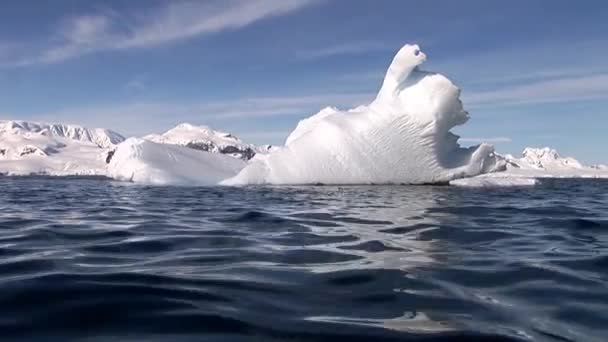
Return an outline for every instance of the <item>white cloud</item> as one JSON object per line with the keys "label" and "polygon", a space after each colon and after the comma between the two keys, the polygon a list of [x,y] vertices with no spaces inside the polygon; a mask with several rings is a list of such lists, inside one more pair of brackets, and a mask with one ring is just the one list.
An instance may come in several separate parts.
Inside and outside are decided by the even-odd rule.
{"label": "white cloud", "polygon": [[608,51],[608,40],[604,39],[596,40],[582,40],[570,41],[545,39],[541,41],[532,40],[519,42],[514,45],[505,44],[498,47],[485,50],[473,49],[469,51],[462,51],[456,59],[453,54],[435,55],[431,56],[428,63],[437,71],[447,73],[459,81],[466,81],[470,84],[481,83],[489,83],[504,80],[508,81],[544,79],[549,78],[578,76],[606,70],[605,56]]}
{"label": "white cloud", "polygon": [[312,49],[300,51],[297,52],[297,57],[304,60],[313,60],[327,58],[335,56],[362,54],[375,51],[389,51],[399,49],[399,45],[391,44],[384,42],[355,42],[351,43],[338,45],[316,49]]}
{"label": "white cloud", "polygon": [[467,82],[467,85],[492,85],[499,84],[518,83],[522,84],[527,83],[558,79],[577,77],[589,76],[606,73],[608,72],[608,68],[604,67],[590,66],[580,66],[582,67],[568,68],[563,67],[558,69],[543,69],[522,73],[515,73],[487,78],[482,78]]}
{"label": "white cloud", "polygon": [[77,17],[67,21],[54,35],[52,44],[33,56],[25,57],[13,62],[2,63],[6,65],[18,66],[55,63],[97,51],[150,47],[178,40],[229,30],[238,29],[270,17],[284,15],[322,0],[226,0],[224,1],[177,1],[165,2],[166,6],[142,13],[124,13],[108,12]]}
{"label": "white cloud", "polygon": [[10,44],[2,42],[0,42],[0,58],[2,58],[6,56],[11,51],[11,47]]}
{"label": "white cloud", "polygon": [[482,142],[491,143],[507,143],[512,142],[512,139],[508,137],[489,137],[485,138],[460,138],[459,140],[460,142],[469,143],[484,143]]}
{"label": "white cloud", "polygon": [[143,76],[139,76],[132,79],[123,85],[123,90],[128,93],[139,93],[143,91],[147,88],[147,82],[145,81]]}
{"label": "white cloud", "polygon": [[564,78],[535,82],[523,85],[501,87],[501,88],[490,91],[485,91],[469,93],[464,92],[463,97],[466,105],[474,107],[497,106],[523,105],[534,104],[579,101],[583,100],[608,99],[608,74],[598,74],[589,76]]}
{"label": "white cloud", "polygon": [[252,125],[258,124],[267,118],[278,116],[308,116],[329,105],[345,108],[350,108],[371,102],[374,95],[366,93],[338,93],[298,96],[270,97],[251,97],[229,100],[211,101],[191,103],[161,102],[136,102],[113,105],[87,106],[80,108],[69,108],[39,115],[34,115],[32,120],[73,123],[93,127],[105,127],[118,130],[131,130],[123,133],[139,135],[156,131],[164,130],[180,122],[189,121],[196,123],[205,123],[209,121],[222,121],[228,124],[251,119]]}

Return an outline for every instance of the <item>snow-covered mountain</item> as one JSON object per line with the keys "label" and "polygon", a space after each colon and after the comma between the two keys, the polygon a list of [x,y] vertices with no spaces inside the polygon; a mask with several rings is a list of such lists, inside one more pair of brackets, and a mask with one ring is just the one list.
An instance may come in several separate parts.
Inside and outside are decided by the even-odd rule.
{"label": "snow-covered mountain", "polygon": [[113,131],[107,129],[97,128],[91,129],[77,125],[55,124],[50,124],[33,122],[9,120],[4,120],[0,122],[0,134],[8,134],[25,136],[35,134],[57,138],[65,138],[78,141],[92,143],[101,148],[114,148],[112,147],[126,139],[123,136]]}
{"label": "snow-covered mountain", "polygon": [[537,183],[537,179],[550,177],[557,178],[608,178],[608,167],[601,165],[588,166],[571,157],[563,157],[554,149],[548,147],[540,148],[534,148],[528,147],[523,150],[521,157],[515,157],[511,155],[497,155],[498,158],[506,162],[506,170],[500,172],[490,173],[471,178],[455,180],[449,183],[454,185],[469,186],[500,186],[523,185],[533,185]]}
{"label": "snow-covered mountain", "polygon": [[120,134],[106,129],[90,129],[75,125],[49,124],[21,121],[0,121],[0,174],[20,175],[35,174],[70,175],[105,175],[105,162],[109,152],[124,139]]}
{"label": "snow-covered mountain", "polygon": [[521,158],[516,158],[510,155],[506,155],[504,156],[508,164],[508,168],[515,168],[529,170],[561,171],[566,170],[583,170],[588,167],[585,166],[577,160],[571,157],[563,157],[554,149],[548,147],[540,148],[534,148],[528,147],[523,150]]}
{"label": "snow-covered mountain", "polygon": [[107,129],[90,129],[82,126],[59,124],[50,124],[22,121],[0,121],[0,175],[25,175],[38,174],[62,176],[73,175],[101,175],[123,180],[159,184],[175,183],[198,184],[216,184],[226,178],[233,176],[246,165],[246,161],[258,153],[268,153],[270,146],[257,147],[243,142],[232,135],[203,126],[197,126],[182,124],[160,135],[148,135],[147,140],[134,138],[125,141],[122,135]]}
{"label": "snow-covered mountain", "polygon": [[207,126],[198,126],[187,123],[183,123],[161,134],[151,134],[144,137],[144,139],[158,143],[179,145],[202,151],[229,155],[244,160],[249,160],[254,157],[257,153],[266,153],[269,147],[257,147],[253,145],[245,143],[232,134],[215,130]]}

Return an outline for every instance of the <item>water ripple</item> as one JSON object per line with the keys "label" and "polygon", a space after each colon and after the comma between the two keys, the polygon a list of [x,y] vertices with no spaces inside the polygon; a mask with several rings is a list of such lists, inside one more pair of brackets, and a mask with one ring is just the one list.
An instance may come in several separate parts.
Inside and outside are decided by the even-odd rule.
{"label": "water ripple", "polygon": [[351,340],[405,341],[604,341],[608,324],[608,182],[597,180],[546,180],[538,187],[526,189],[463,189],[448,187],[299,187],[193,188],[136,186],[88,178],[0,177],[0,329],[4,340],[18,339],[103,341],[108,340],[318,341]]}

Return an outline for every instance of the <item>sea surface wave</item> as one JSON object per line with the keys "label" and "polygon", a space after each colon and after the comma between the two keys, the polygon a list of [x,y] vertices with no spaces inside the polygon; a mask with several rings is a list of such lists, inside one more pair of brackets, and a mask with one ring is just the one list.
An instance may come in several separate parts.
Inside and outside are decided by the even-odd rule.
{"label": "sea surface wave", "polygon": [[608,333],[608,180],[543,180],[539,187],[468,189],[445,186],[193,187],[148,187],[92,178],[0,177],[0,332],[3,340],[35,339],[39,340],[204,341],[369,341],[604,341]]}

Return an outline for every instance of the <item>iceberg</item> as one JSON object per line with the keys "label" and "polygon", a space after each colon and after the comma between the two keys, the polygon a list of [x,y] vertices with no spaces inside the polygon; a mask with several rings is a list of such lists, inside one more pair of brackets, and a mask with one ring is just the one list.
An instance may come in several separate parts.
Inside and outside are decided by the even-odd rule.
{"label": "iceberg", "polygon": [[137,138],[130,138],[117,146],[107,168],[109,176],[118,180],[157,185],[216,185],[221,181],[235,175],[246,165],[243,160],[218,153],[205,152],[178,145],[156,143],[148,140]]}
{"label": "iceberg", "polygon": [[376,98],[371,104],[344,111],[329,107],[310,117],[301,121],[287,139],[285,146],[276,148],[266,155],[258,155],[236,176],[221,183],[227,185],[266,184],[413,184],[446,183],[454,179],[473,176],[503,169],[505,163],[497,158],[491,145],[483,144],[468,148],[461,148],[456,140],[460,138],[449,130],[465,123],[470,119],[460,99],[460,90],[451,81],[441,74],[423,71],[419,67],[426,61],[426,56],[417,45],[405,45],[399,51],[390,65],[381,88]]}

